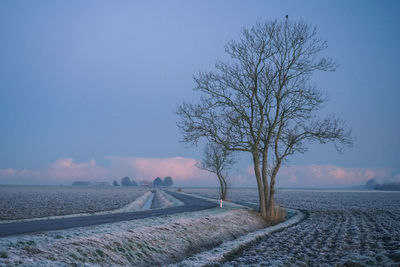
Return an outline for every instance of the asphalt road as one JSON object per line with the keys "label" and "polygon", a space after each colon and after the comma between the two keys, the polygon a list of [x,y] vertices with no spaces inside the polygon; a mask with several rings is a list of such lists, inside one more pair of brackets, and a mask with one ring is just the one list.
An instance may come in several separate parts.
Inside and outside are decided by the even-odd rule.
{"label": "asphalt road", "polygon": [[215,207],[218,205],[209,201],[202,199],[174,192],[166,191],[169,194],[185,203],[185,205],[181,206],[162,209],[140,211],[134,212],[118,213],[102,215],[97,215],[57,219],[41,220],[26,222],[20,222],[0,224],[0,237],[48,231],[55,230],[59,230],[78,227],[83,227],[130,220],[141,219],[151,217],[187,212],[197,211]]}

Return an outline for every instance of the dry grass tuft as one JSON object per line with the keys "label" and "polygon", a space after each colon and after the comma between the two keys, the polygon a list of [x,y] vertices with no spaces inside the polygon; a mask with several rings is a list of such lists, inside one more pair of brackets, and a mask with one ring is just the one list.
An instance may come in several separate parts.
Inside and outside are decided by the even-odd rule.
{"label": "dry grass tuft", "polygon": [[284,221],[286,217],[287,214],[286,209],[280,206],[275,206],[274,209],[270,210],[267,217],[267,224],[270,226],[275,225]]}

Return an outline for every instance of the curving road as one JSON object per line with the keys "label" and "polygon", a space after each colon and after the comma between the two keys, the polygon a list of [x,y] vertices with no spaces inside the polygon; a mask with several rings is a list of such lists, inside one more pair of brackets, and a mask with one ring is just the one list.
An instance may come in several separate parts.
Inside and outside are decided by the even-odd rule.
{"label": "curving road", "polygon": [[111,223],[129,220],[141,219],[151,217],[187,212],[197,211],[215,207],[218,205],[209,201],[202,199],[174,192],[167,191],[165,192],[182,201],[186,205],[162,209],[148,210],[144,211],[109,214],[77,217],[45,220],[41,220],[26,222],[21,222],[0,224],[0,237],[39,232],[54,230],[59,230],[71,228],[98,225],[107,223]]}

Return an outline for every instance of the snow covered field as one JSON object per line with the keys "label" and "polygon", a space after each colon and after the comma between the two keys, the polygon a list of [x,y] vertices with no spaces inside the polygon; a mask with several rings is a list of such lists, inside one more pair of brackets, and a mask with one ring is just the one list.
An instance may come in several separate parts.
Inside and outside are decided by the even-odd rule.
{"label": "snow covered field", "polygon": [[[335,190],[279,190],[277,194],[277,202],[287,207],[304,210],[308,216],[304,221],[297,225],[280,232],[274,233],[248,248],[225,263],[225,266],[241,266],[245,265],[262,266],[285,266],[289,265],[298,266],[329,266],[361,263],[365,265],[389,265],[398,266],[400,262],[400,192],[355,191]],[[229,198],[233,201],[258,203],[258,197],[256,189],[232,189]],[[183,191],[217,198],[217,189],[191,188]]]}
{"label": "snow covered field", "polygon": [[[266,236],[243,251],[230,257],[224,266],[342,266],[361,266],[356,264],[379,266],[398,266],[400,262],[400,192],[325,190],[277,190],[277,202],[288,207],[302,210],[306,216],[304,220],[298,224]],[[217,208],[209,210],[111,224],[3,238],[0,239],[0,265],[48,265],[52,266],[80,264],[97,265],[146,265],[176,263],[198,252],[208,253],[205,250],[262,227],[259,217],[250,211],[226,203],[223,209]],[[230,200],[256,206],[258,201],[257,190],[250,188],[234,188],[227,194]],[[157,192],[152,203],[152,208],[166,207],[183,204],[165,193]],[[184,188],[182,192],[195,194],[218,199],[218,188]],[[99,196],[98,204],[105,198],[99,192],[112,195],[116,192],[134,195],[135,191],[128,188],[97,188]],[[77,188],[81,195],[86,195],[82,192],[96,190],[91,188]],[[71,188],[52,187],[72,192]],[[33,187],[27,187],[24,192],[29,192]]]}
{"label": "snow covered field", "polygon": [[133,187],[125,187],[93,186],[88,187],[70,186],[0,186],[0,220],[10,220],[34,218],[65,215],[83,213],[91,213],[118,209],[124,207],[138,198],[148,191],[149,189]]}
{"label": "snow covered field", "polygon": [[[101,225],[64,230],[52,231],[0,238],[0,266],[156,266],[179,262],[196,253],[201,252],[263,227],[264,223],[254,211],[235,205],[227,204],[222,209],[218,207],[206,210],[168,215]],[[163,195],[155,195],[155,199]]]}

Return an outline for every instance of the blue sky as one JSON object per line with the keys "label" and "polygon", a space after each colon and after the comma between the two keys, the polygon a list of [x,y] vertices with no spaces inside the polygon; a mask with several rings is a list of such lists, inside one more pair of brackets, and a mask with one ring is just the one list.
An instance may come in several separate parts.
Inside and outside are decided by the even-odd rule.
{"label": "blue sky", "polygon": [[[331,145],[313,145],[305,155],[294,156],[282,174],[283,185],[338,185],[332,170],[343,171],[341,184],[357,184],[371,177],[387,181],[400,180],[400,108],[397,102],[400,97],[398,85],[400,64],[398,12],[400,5],[399,1],[0,1],[0,183],[70,183],[60,178],[70,175],[71,179],[113,179],[125,174],[149,180],[153,175],[182,175],[181,183],[201,185],[206,176],[195,171],[179,173],[178,168],[187,168],[194,159],[201,159],[202,148],[189,148],[179,142],[181,135],[175,124],[177,119],[173,112],[179,101],[199,97],[192,90],[194,83],[192,78],[199,70],[211,70],[216,60],[227,60],[223,47],[229,40],[237,38],[242,27],[252,25],[259,20],[282,19],[287,13],[290,19],[302,19],[316,25],[320,36],[328,41],[329,47],[325,52],[341,65],[335,73],[317,73],[313,79],[331,98],[322,113],[337,114],[347,122],[357,139],[355,146],[339,156]],[[245,155],[235,170],[238,185],[251,185],[254,180],[247,169],[249,162]],[[174,166],[154,173],[141,167],[147,159],[146,167],[154,164]],[[316,167],[327,180],[322,182],[310,174]]]}

